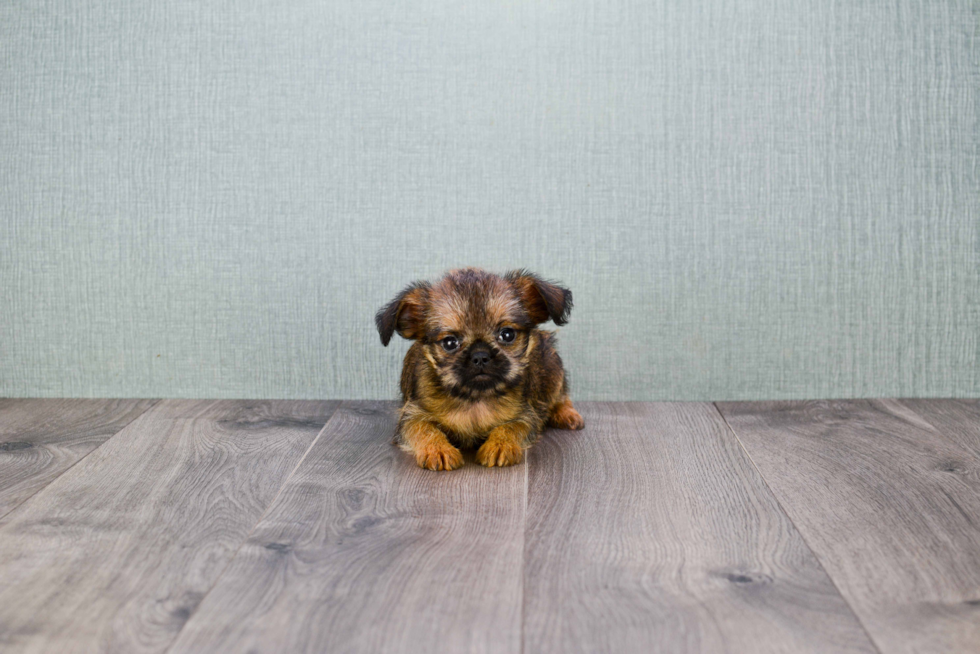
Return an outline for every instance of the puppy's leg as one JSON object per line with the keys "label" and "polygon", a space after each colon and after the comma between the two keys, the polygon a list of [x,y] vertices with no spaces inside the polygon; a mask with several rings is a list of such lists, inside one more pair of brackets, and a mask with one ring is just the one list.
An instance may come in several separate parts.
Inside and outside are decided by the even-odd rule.
{"label": "puppy's leg", "polygon": [[523,458],[523,446],[527,441],[533,430],[531,426],[524,422],[518,421],[503,424],[493,429],[484,443],[476,453],[476,461],[482,465],[489,467],[498,466],[510,466],[521,462]]}
{"label": "puppy's leg", "polygon": [[416,418],[407,421],[403,424],[401,434],[402,438],[401,448],[413,454],[418,466],[432,470],[453,470],[462,467],[464,462],[461,452],[449,442],[445,434],[431,421]]}
{"label": "puppy's leg", "polygon": [[575,408],[568,396],[563,396],[552,408],[547,424],[551,427],[555,427],[560,429],[577,430],[584,428],[585,424],[584,420]]}

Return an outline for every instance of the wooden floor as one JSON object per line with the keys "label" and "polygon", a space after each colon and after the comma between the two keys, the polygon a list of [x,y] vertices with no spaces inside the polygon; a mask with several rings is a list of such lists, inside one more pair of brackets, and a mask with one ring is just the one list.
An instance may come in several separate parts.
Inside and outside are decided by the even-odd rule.
{"label": "wooden floor", "polygon": [[751,403],[581,403],[587,427],[581,432],[548,431],[520,467],[487,470],[471,462],[455,473],[425,472],[390,444],[395,404],[375,402],[126,400],[9,400],[0,400],[0,652],[17,652],[788,652],[980,652],[980,402],[963,400],[882,400]]}

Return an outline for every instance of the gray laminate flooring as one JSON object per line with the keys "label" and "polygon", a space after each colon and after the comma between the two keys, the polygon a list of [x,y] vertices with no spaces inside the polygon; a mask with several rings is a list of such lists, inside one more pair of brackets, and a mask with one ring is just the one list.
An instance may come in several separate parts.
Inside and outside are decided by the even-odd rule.
{"label": "gray laminate flooring", "polygon": [[395,403],[357,401],[29,400],[0,399],[0,652],[980,652],[980,402],[973,400],[873,400],[741,403],[579,403],[588,426],[581,432],[547,431],[520,467],[485,470],[468,457],[463,470],[427,472],[391,444]]}

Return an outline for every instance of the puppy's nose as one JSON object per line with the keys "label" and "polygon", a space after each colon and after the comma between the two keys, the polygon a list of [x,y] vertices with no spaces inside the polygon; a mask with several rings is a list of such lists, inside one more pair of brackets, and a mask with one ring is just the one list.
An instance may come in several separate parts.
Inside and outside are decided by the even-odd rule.
{"label": "puppy's nose", "polygon": [[470,355],[470,360],[472,364],[478,368],[482,368],[489,364],[491,358],[489,350],[480,348],[480,349],[472,351]]}

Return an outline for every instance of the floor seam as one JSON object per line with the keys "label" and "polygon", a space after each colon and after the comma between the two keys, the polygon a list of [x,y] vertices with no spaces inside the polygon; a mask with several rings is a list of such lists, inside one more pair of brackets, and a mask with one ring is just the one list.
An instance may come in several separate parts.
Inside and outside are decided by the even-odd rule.
{"label": "floor seam", "polygon": [[970,449],[949,436],[946,429],[937,424],[923,413],[905,403],[902,399],[894,398],[887,399],[896,403],[904,409],[912,413],[930,427],[933,432],[947,445],[960,451],[960,453],[971,459],[980,461],[980,455],[976,454]]}
{"label": "floor seam", "polygon": [[741,449],[759,476],[770,495],[776,503],[780,510],[793,527],[838,594],[845,603],[868,638],[870,643],[879,654],[883,651],[870,632],[858,612],[841,590],[836,581],[827,569],[816,550],[810,545],[803,532],[793,519],[774,491],[734,429],[716,402],[712,402],[712,404]]}
{"label": "floor seam", "polygon": [[3,524],[1,521],[31,499],[41,492],[45,490],[58,480],[65,474],[92,454],[104,446],[137,420],[145,415],[153,408],[163,400],[159,398],[152,401],[152,403],[126,423],[120,427],[101,443],[74,462],[52,479],[6,512],[0,515],[0,528]]}
{"label": "floor seam", "polygon": [[335,408],[323,426],[290,473],[285,478],[275,496],[242,540],[213,583],[203,595],[197,605],[175,634],[168,646],[160,654],[168,654],[178,641],[180,635],[191,621],[212,591],[216,588],[239,554],[241,550],[254,533],[257,528],[275,505],[283,491],[316,444],[339,413],[341,408],[348,402],[340,401]]}
{"label": "floor seam", "polygon": [[528,455],[525,465],[524,480],[522,544],[521,552],[522,556],[521,567],[521,599],[520,628],[519,635],[520,639],[519,646],[519,653],[524,654],[525,648],[526,598],[527,553],[528,533],[528,518],[529,484],[531,459]]}

